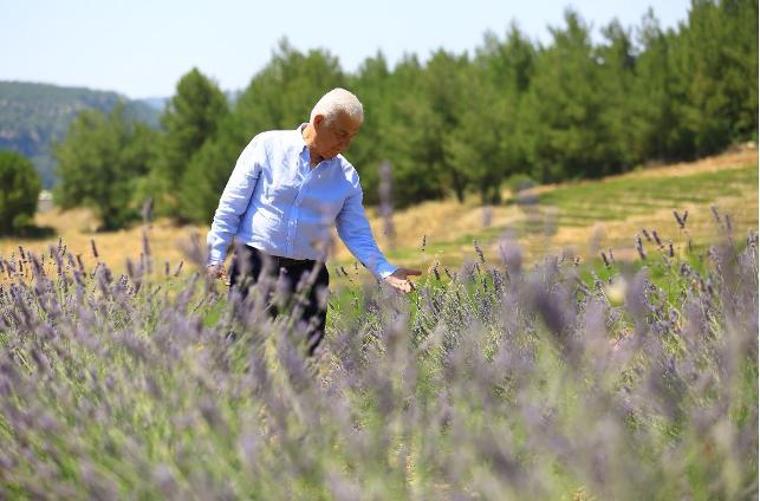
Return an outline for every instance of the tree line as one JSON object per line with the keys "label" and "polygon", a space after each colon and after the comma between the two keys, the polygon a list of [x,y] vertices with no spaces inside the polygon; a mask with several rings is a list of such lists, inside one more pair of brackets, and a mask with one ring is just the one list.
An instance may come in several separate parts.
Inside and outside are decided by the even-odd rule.
{"label": "tree line", "polygon": [[663,29],[650,9],[633,29],[614,21],[601,28],[601,41],[593,41],[591,27],[573,10],[566,11],[563,26],[550,28],[551,41],[545,45],[532,40],[513,23],[503,35],[488,32],[473,53],[454,53],[440,48],[424,63],[412,53],[391,67],[382,53],[366,58],[356,72],[344,72],[335,56],[323,49],[301,52],[282,40],[265,66],[232,104],[215,82],[194,68],[181,78],[156,130],[127,119],[121,106],[108,113],[84,111],[72,123],[65,139],[55,149],[60,179],[54,196],[61,207],[90,206],[101,216],[105,229],[118,228],[137,216],[146,198],[152,200],[157,213],[184,222],[209,223],[230,173],[241,150],[256,133],[271,129],[293,129],[308,118],[311,107],[324,92],[339,85],[355,92],[365,105],[365,126],[346,155],[359,171],[368,204],[378,203],[379,166],[384,159],[391,162],[394,204],[401,206],[452,195],[461,200],[469,193],[476,193],[484,204],[498,203],[501,185],[512,176],[528,176],[539,182],[598,177],[626,171],[644,163],[688,160],[720,151],[736,141],[757,140],[757,34],[758,4],[751,0],[693,0],[687,19],[674,28]]}

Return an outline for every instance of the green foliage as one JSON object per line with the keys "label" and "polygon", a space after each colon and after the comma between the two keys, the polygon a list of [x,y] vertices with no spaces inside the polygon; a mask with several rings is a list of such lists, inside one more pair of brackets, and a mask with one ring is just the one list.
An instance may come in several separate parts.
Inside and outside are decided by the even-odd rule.
{"label": "green foliage", "polygon": [[336,57],[323,50],[311,50],[304,54],[293,48],[286,40],[282,40],[267,66],[253,78],[248,87],[239,98],[235,111],[246,128],[242,135],[248,140],[259,131],[274,129],[293,129],[308,120],[310,111],[318,99],[329,89],[346,85],[346,80]]}
{"label": "green foliage", "polygon": [[[364,186],[376,188],[364,191],[364,203],[377,204],[379,200],[377,187],[379,183],[379,164],[384,159],[395,162],[396,156],[391,148],[392,131],[398,128],[398,121],[394,120],[398,99],[398,88],[395,84],[394,73],[389,67],[384,55],[379,51],[375,56],[366,58],[356,74],[350,78],[350,86],[359,95],[364,107],[364,124],[361,131],[352,144],[350,151],[351,160],[359,172]],[[402,178],[401,173],[394,163],[395,185]]]}
{"label": "green foliage", "polygon": [[678,72],[675,66],[675,36],[673,32],[663,33],[651,9],[644,18],[638,32],[638,42],[643,50],[636,60],[636,77],[633,84],[631,110],[628,126],[634,137],[630,147],[635,158],[665,160],[685,159],[693,157],[691,133],[684,127],[683,103],[685,99],[684,76]]}
{"label": "green foliage", "polygon": [[36,210],[37,201],[41,188],[41,181],[31,162],[22,155],[9,151],[0,151],[0,189],[0,234],[18,232],[29,226]]}
{"label": "green foliage", "polygon": [[228,114],[220,123],[218,136],[206,142],[191,159],[179,190],[179,203],[182,216],[186,219],[208,225],[211,221],[215,210],[219,202],[220,195],[224,188],[235,164],[235,160],[239,155],[245,143],[241,144],[242,139],[237,139],[239,132],[242,128],[237,116]]}
{"label": "green foliage", "polygon": [[575,12],[569,11],[565,15],[566,29],[552,28],[553,45],[539,53],[534,77],[526,99],[529,110],[526,125],[532,139],[531,156],[534,177],[544,182],[576,177],[602,176],[613,172],[621,160],[614,150],[614,138],[606,122],[606,113],[612,104],[610,95],[599,91],[603,81],[601,66],[595,59],[595,50],[591,42],[589,29]]}
{"label": "green foliage", "polygon": [[108,115],[92,110],[84,110],[72,123],[65,141],[56,146],[55,151],[61,181],[55,192],[55,199],[64,209],[80,205],[89,207],[101,218],[103,229],[117,229],[138,216],[137,210],[144,201],[135,197],[136,188],[147,173],[156,133],[146,126],[128,121],[125,116],[123,106],[119,105]]}
{"label": "green foliage", "polygon": [[412,53],[390,68],[382,52],[367,58],[353,74],[345,74],[336,58],[325,50],[298,51],[283,39],[273,53],[269,64],[255,76],[230,108],[216,85],[194,69],[183,78],[162,121],[164,129],[150,176],[139,181],[139,198],[152,196],[159,201],[158,209],[180,220],[209,222],[224,186],[241,150],[257,132],[275,129],[292,129],[308,119],[312,106],[325,91],[338,86],[353,90],[365,104],[365,125],[346,156],[359,170],[367,204],[379,203],[379,167],[386,159],[392,165],[393,205],[400,207],[453,194],[461,201],[469,192],[478,194],[483,204],[500,203],[501,186],[512,176],[523,175],[544,182],[591,178],[624,172],[649,161],[680,161],[714,153],[736,143],[757,139],[757,2],[752,0],[693,0],[687,21],[674,29],[662,30],[651,9],[633,29],[614,20],[601,28],[601,42],[595,42],[591,28],[576,11],[567,10],[563,25],[551,28],[552,42],[544,46],[532,41],[513,23],[502,36],[489,32],[471,56],[437,49],[424,64]]}
{"label": "green foliage", "polygon": [[315,50],[304,55],[292,48],[286,41],[282,41],[273,55],[270,64],[254,77],[246,91],[240,96],[232,113],[221,116],[217,123],[218,133],[210,135],[188,162],[179,193],[179,214],[182,218],[201,223],[210,222],[222,191],[241,151],[254,135],[265,129],[293,129],[308,119],[311,108],[327,89],[346,84],[336,58],[323,51]]}
{"label": "green foliage", "polygon": [[115,92],[98,91],[84,88],[66,87],[37,83],[0,81],[0,149],[9,149],[24,155],[32,161],[42,179],[43,188],[51,188],[57,181],[54,170],[55,164],[51,149],[53,144],[63,139],[72,120],[84,109],[96,109],[106,113],[110,111],[120,102],[125,102],[125,115],[154,127],[158,126],[158,112],[143,102],[127,100]]}
{"label": "green foliage", "polygon": [[179,217],[186,216],[188,211],[178,198],[177,181],[182,181],[180,192],[184,189],[186,172],[194,156],[208,140],[215,136],[219,123],[228,112],[228,105],[224,94],[215,83],[194,68],[179,80],[176,94],[169,103],[160,120],[165,131],[152,174],[158,213]]}
{"label": "green foliage", "polygon": [[538,184],[529,176],[525,174],[514,174],[507,178],[505,182],[506,186],[510,189],[513,194],[515,194],[523,190],[530,189]]}
{"label": "green foliage", "polygon": [[475,158],[470,164],[483,203],[497,203],[502,180],[517,173],[525,173],[528,162],[528,142],[522,125],[527,109],[523,97],[530,85],[535,71],[536,50],[531,43],[513,23],[502,42],[495,35],[487,35],[484,44],[484,49],[480,51],[475,62],[480,69],[479,80],[483,83],[470,95],[478,100],[468,109],[464,128],[471,138],[466,142]]}
{"label": "green foliage", "polygon": [[753,133],[757,127],[757,34],[758,8],[756,0],[735,0],[716,2],[701,0],[694,0],[689,17],[689,29],[681,32],[682,70],[688,74],[687,99],[688,124],[694,135],[694,146],[698,155],[713,153],[733,139]]}
{"label": "green foliage", "polygon": [[[375,77],[373,73],[383,73],[385,63],[380,54],[375,60],[367,59],[356,79],[356,91],[362,100],[365,93],[371,98],[364,110],[368,121],[364,128],[375,126],[376,130],[365,135],[363,130],[347,155],[351,160],[356,149],[361,155],[354,163],[361,174],[366,200],[370,203],[377,203],[379,182],[378,169],[383,160],[390,160],[392,167],[394,204],[404,206],[417,201],[443,196],[447,190],[441,179],[441,162],[440,127],[436,126],[438,118],[428,99],[426,88],[430,84],[425,78],[425,70],[415,56],[405,57],[385,79]],[[373,103],[379,108],[372,110]]]}

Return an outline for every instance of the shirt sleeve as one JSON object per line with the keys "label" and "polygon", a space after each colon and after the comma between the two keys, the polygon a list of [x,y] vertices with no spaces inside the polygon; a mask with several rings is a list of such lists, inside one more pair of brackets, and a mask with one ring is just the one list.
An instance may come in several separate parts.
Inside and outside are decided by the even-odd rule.
{"label": "shirt sleeve", "polygon": [[341,210],[336,217],[336,227],[340,237],[354,256],[378,278],[383,279],[393,273],[398,268],[388,262],[378,247],[367,219],[363,205],[363,193],[361,187],[357,182],[353,191],[346,199]]}
{"label": "shirt sleeve", "polygon": [[240,221],[248,206],[255,187],[260,175],[262,162],[266,159],[264,149],[260,138],[254,138],[241,152],[220,199],[219,205],[215,212],[211,228],[207,236],[207,245],[209,249],[208,265],[223,263],[225,259],[228,248],[239,227]]}

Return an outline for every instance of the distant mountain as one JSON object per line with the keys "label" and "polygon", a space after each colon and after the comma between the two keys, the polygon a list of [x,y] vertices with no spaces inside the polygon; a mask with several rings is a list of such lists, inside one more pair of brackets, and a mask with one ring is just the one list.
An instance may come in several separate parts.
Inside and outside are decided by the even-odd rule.
{"label": "distant mountain", "polygon": [[169,97],[154,97],[150,98],[145,98],[137,99],[136,102],[143,103],[156,110],[162,113],[168,102],[172,99]]}
{"label": "distant mountain", "polygon": [[146,123],[153,127],[158,127],[161,109],[144,101],[134,101],[114,92],[90,90],[85,88],[67,87],[35,83],[0,81],[0,149],[8,149],[16,151],[28,157],[34,164],[42,178],[44,188],[50,188],[55,183],[54,162],[50,149],[54,143],[63,139],[70,123],[82,110],[93,108],[108,113],[120,100],[126,103],[125,113],[132,119]]}
{"label": "distant mountain", "polygon": [[[151,97],[147,98],[141,98],[134,101],[136,102],[140,102],[162,113],[171,100],[171,97]],[[234,105],[242,93],[242,90],[229,90],[227,91],[223,91],[227,100],[230,105]]]}

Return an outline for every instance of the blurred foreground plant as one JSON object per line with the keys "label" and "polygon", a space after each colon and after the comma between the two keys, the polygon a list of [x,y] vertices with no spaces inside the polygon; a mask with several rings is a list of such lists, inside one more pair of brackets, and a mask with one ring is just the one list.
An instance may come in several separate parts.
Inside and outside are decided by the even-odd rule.
{"label": "blurred foreground plant", "polygon": [[[499,242],[503,262],[492,266],[482,258],[455,271],[437,269],[408,299],[374,284],[344,292],[354,301],[332,301],[328,334],[317,360],[304,360],[299,342],[299,326],[286,314],[271,322],[263,312],[265,291],[277,284],[260,283],[244,301],[238,294],[223,295],[198,273],[184,274],[166,264],[161,278],[152,269],[148,241],[139,260],[128,265],[128,274],[118,277],[99,262],[91,271],[61,244],[42,257],[24,251],[0,264],[0,411],[0,497],[121,497],[309,499],[414,498],[427,499],[476,497],[494,499],[584,497],[603,499],[744,498],[757,495],[757,388],[758,238],[753,232],[741,246],[734,241],[727,219],[720,218],[725,237],[701,255],[692,250],[682,259],[655,233],[636,240],[642,265],[633,267],[604,258],[607,266],[579,265],[578,260],[549,256],[529,270],[513,240]],[[205,262],[197,240],[188,253],[192,261]],[[232,329],[240,334],[233,343],[226,336]]]}

